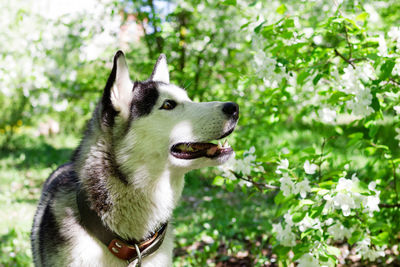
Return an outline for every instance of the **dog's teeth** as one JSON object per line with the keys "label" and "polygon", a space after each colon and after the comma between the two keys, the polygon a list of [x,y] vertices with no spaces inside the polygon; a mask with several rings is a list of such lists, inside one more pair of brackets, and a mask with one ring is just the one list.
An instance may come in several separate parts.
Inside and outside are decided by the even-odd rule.
{"label": "dog's teeth", "polygon": [[222,148],[223,146],[219,140],[218,143],[218,147],[217,145],[218,148]]}
{"label": "dog's teeth", "polygon": [[223,146],[224,148],[229,146],[227,139],[226,138],[223,144]]}
{"label": "dog's teeth", "polygon": [[207,155],[210,156],[214,155],[218,149],[219,148],[214,146],[210,148],[207,150]]}

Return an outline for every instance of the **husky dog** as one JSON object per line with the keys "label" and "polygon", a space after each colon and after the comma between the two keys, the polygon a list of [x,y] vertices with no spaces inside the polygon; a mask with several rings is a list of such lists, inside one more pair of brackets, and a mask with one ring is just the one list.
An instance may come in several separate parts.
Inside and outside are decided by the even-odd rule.
{"label": "husky dog", "polygon": [[209,142],[226,137],[233,131],[237,123],[239,110],[238,105],[232,102],[212,102],[196,103],[191,101],[184,90],[169,83],[169,74],[165,55],[160,56],[149,79],[142,82],[131,82],[124,54],[120,50],[115,54],[113,67],[102,96],[89,123],[83,139],[74,154],[70,163],[61,166],[51,174],[45,183],[38,208],[35,215],[31,237],[34,262],[36,266],[133,266],[137,265],[162,267],[172,265],[173,236],[172,226],[168,223],[181,195],[184,183],[184,174],[190,170],[202,167],[219,165],[227,161],[233,154],[233,149],[227,145],[213,144]]}

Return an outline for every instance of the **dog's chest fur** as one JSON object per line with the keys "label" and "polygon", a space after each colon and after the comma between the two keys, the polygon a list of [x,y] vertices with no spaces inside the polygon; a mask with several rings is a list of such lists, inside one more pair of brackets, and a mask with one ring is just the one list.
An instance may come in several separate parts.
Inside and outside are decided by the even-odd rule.
{"label": "dog's chest fur", "polygon": [[[98,213],[111,230],[127,240],[135,239],[140,240],[145,238],[162,224],[166,222],[171,218],[173,210],[180,198],[184,184],[184,176],[182,172],[159,164],[156,159],[142,159],[130,163],[135,171],[131,171],[129,176],[122,179],[115,172],[115,159],[111,157],[111,148],[106,141],[101,138],[84,152],[85,157],[79,160],[84,163],[81,168],[79,175],[81,178],[83,187],[86,191],[92,204],[92,208]],[[144,160],[148,164],[142,164]]]}
{"label": "dog's chest fur", "polygon": [[[64,258],[64,266],[122,266],[120,267],[129,265],[124,261],[117,258],[109,252],[107,248],[101,243],[88,234],[84,228],[83,229],[72,212],[73,209],[69,210],[67,205],[61,201],[59,204],[59,210],[64,210],[63,214],[58,214],[61,219],[60,223],[61,227],[60,232],[64,235],[65,239],[69,240],[59,254],[60,257],[55,259],[53,266],[60,266],[60,259]],[[172,228],[169,228],[163,243],[159,249],[153,254],[143,260],[142,266],[148,267],[165,266],[171,266],[173,239]]]}

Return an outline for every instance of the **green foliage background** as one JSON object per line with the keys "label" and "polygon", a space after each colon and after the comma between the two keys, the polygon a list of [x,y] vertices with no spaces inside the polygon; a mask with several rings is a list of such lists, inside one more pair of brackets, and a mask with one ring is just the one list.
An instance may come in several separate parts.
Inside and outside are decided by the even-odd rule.
{"label": "green foliage background", "polygon": [[[237,160],[225,168],[197,171],[189,173],[182,203],[176,211],[176,266],[286,266],[293,263],[331,266],[339,264],[381,265],[399,264],[400,216],[399,211],[400,115],[400,3],[396,1],[244,1],[240,0],[154,1],[100,1],[93,10],[48,17],[37,11],[40,1],[17,1],[0,3],[0,28],[0,103],[2,110],[0,117],[0,266],[30,266],[29,233],[33,214],[44,180],[60,164],[68,160],[101,93],[109,73],[113,54],[121,47],[125,52],[133,79],[146,80],[159,53],[165,53],[168,59],[172,82],[185,88],[194,101],[234,101],[239,104],[241,117],[236,133],[229,139],[237,154]],[[141,39],[124,42],[119,38],[120,26],[129,23],[132,15],[143,30]],[[330,198],[342,204],[336,197],[342,193],[356,202],[347,215],[341,207],[326,208]],[[56,135],[38,136],[41,122],[47,124],[50,119],[59,122],[61,131]],[[350,235],[339,239],[332,233],[334,224],[353,231]],[[372,201],[378,199],[379,209],[370,210],[373,204],[356,200],[364,197]],[[315,165],[314,172],[305,170],[305,161]],[[340,184],[347,181],[355,187],[342,190]],[[283,187],[285,174],[290,188],[287,193]],[[306,197],[297,189],[303,182]]]}

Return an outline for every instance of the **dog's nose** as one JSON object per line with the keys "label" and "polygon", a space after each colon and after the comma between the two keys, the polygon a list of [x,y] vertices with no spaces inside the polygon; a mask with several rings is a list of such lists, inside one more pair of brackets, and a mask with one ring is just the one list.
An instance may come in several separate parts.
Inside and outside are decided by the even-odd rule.
{"label": "dog's nose", "polygon": [[236,119],[238,118],[239,110],[239,105],[233,102],[228,102],[224,104],[222,110],[228,117],[232,117]]}

